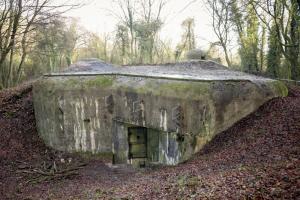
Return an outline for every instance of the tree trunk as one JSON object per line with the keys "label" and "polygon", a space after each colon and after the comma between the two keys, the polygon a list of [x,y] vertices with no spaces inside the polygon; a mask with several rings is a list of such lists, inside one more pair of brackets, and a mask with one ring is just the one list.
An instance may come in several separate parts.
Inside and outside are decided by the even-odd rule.
{"label": "tree trunk", "polygon": [[299,61],[300,45],[299,47],[300,39],[300,34],[299,25],[300,21],[298,18],[298,12],[296,0],[293,0],[292,3],[292,13],[293,11],[292,19],[290,25],[290,35],[292,47],[289,47],[289,54],[290,59],[289,59],[291,67],[291,75],[293,80],[300,80],[300,65]]}

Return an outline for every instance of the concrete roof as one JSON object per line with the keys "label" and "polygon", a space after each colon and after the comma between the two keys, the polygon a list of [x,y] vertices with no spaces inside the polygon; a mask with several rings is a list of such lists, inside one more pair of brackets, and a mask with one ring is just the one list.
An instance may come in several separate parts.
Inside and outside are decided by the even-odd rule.
{"label": "concrete roof", "polygon": [[46,76],[84,76],[107,75],[127,76],[140,77],[144,77],[164,79],[176,79],[180,80],[201,81],[227,80],[231,80],[266,81],[271,79],[269,79],[253,75],[238,71],[231,70],[224,66],[217,63],[213,61],[205,60],[194,60],[185,62],[154,65],[125,66],[117,66],[110,64],[104,62],[96,59],[89,59],[80,61],[70,67],[66,70],[62,72],[46,74]]}

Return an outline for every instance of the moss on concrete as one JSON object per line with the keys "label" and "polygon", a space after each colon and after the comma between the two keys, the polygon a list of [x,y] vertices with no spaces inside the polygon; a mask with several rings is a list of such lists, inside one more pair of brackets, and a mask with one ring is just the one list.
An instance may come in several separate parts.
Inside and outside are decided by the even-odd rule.
{"label": "moss on concrete", "polygon": [[[83,124],[85,119],[93,119],[102,124],[96,130],[96,138],[97,143],[103,139],[111,137],[111,120],[117,118],[122,121],[122,126],[118,127],[123,134],[117,135],[116,139],[120,140],[118,153],[115,159],[121,163],[126,163],[128,159],[127,128],[132,125],[125,123],[138,124],[153,129],[153,135],[149,129],[148,142],[148,154],[150,162],[157,162],[168,164],[176,164],[190,158],[194,153],[199,151],[214,135],[229,127],[235,122],[250,113],[268,99],[279,96],[286,96],[288,92],[287,88],[282,82],[269,80],[259,82],[243,81],[186,81],[146,78],[118,77],[110,75],[102,75],[98,76],[56,77],[45,77],[35,84],[34,89],[35,110],[39,132],[47,144],[60,150],[74,151],[74,142],[73,135],[79,131],[73,131],[72,122],[79,127]],[[176,124],[176,118],[173,119],[173,111],[179,105],[184,108],[183,114],[185,122],[179,130]],[[137,113],[133,112],[135,108],[134,102],[142,99],[146,103],[144,116],[136,119]],[[78,113],[82,112],[82,116],[76,121],[71,114],[62,114],[75,112],[74,105],[69,101],[78,98]],[[104,153],[97,154],[85,153],[83,151],[79,153],[88,158],[111,157],[111,155]],[[166,130],[162,131],[163,120],[160,114],[162,108],[167,111]],[[114,112],[109,111],[106,100],[108,95],[113,96]],[[97,152],[106,152],[108,148],[96,149]],[[95,152],[95,148],[91,149],[87,144],[87,151]],[[92,129],[86,128],[86,135]],[[143,119],[144,125],[138,121]],[[95,110],[100,111],[96,116]],[[128,91],[134,94],[127,95]],[[178,133],[181,134],[178,140]]]}
{"label": "moss on concrete", "polygon": [[[166,82],[158,84],[157,83],[152,81],[153,80],[148,80],[148,81],[145,85],[137,86],[135,88],[135,92],[142,94],[145,94],[150,93],[153,95],[160,96],[164,96],[182,98],[186,98],[187,96],[191,99],[198,99],[200,95],[201,97],[205,96],[209,94],[210,88],[212,83],[210,82],[190,82],[174,81]],[[132,90],[132,87],[129,89]]]}
{"label": "moss on concrete", "polygon": [[283,82],[279,81],[271,81],[269,82],[268,83],[268,84],[272,89],[274,92],[275,93],[279,95],[284,97],[288,95],[288,89],[287,87]]}
{"label": "moss on concrete", "polygon": [[103,76],[98,76],[96,77],[95,77],[85,81],[84,84],[89,87],[108,87],[113,85],[113,81],[114,79],[113,77]]}
{"label": "moss on concrete", "polygon": [[73,90],[84,89],[101,87],[102,88],[106,88],[112,86],[115,78],[110,76],[94,76],[92,77],[68,77],[60,78],[62,77],[50,78],[45,78],[39,81],[35,86],[36,87],[51,93],[58,90]]}

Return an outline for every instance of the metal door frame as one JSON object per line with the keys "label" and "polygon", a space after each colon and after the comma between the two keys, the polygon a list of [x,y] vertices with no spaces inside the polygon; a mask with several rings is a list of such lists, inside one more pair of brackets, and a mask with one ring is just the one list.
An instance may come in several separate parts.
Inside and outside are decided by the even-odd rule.
{"label": "metal door frame", "polygon": [[[128,158],[131,159],[147,159],[148,155],[148,149],[147,144],[148,140],[147,136],[148,138],[148,129],[145,127],[135,126],[130,127],[126,128],[128,129]],[[131,153],[131,147],[132,143],[130,141],[130,135],[133,133],[129,131],[131,130],[129,129],[144,129],[145,131],[145,157],[133,157]]]}

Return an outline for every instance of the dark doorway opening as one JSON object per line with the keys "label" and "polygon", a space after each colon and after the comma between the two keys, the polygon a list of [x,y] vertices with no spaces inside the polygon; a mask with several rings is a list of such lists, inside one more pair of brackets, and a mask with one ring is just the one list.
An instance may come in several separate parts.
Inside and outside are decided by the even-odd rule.
{"label": "dark doorway opening", "polygon": [[147,128],[143,127],[129,127],[128,130],[128,136],[129,152],[129,156],[128,154],[129,159],[146,158],[147,158]]}

